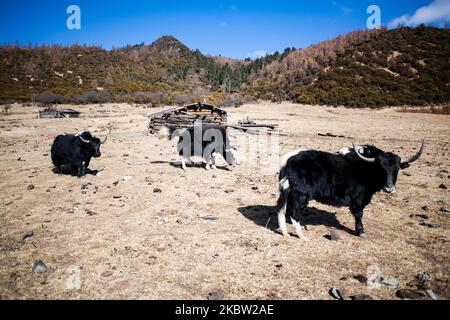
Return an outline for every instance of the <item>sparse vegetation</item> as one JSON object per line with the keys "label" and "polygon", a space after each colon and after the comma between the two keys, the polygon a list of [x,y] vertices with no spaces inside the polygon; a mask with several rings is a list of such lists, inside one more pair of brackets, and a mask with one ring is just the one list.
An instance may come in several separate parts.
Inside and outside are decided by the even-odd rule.
{"label": "sparse vegetation", "polygon": [[358,31],[303,49],[288,48],[282,53],[277,52],[259,59],[242,61],[219,57],[204,56],[199,50],[191,50],[171,36],[165,36],[149,45],[141,44],[108,51],[98,47],[74,45],[70,47],[54,46],[31,47],[5,46],[0,48],[0,102],[21,101],[32,101],[45,103],[103,103],[108,101],[144,104],[155,106],[207,100],[213,103],[232,104],[237,94],[248,100],[264,99],[276,102],[286,100],[308,104],[342,105],[350,107],[370,107],[412,105],[446,104],[450,99],[449,80],[450,30],[421,26],[416,28],[401,28],[393,30]]}

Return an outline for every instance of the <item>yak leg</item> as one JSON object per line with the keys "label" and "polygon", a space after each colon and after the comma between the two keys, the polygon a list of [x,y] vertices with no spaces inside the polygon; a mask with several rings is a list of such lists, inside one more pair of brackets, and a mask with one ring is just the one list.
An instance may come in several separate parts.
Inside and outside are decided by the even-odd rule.
{"label": "yak leg", "polygon": [[186,170],[186,159],[183,157],[182,156],[181,162],[181,166],[183,170]]}
{"label": "yak leg", "polygon": [[285,203],[278,213],[278,220],[279,230],[282,234],[284,236],[288,236],[289,234],[287,230],[286,221],[286,215],[287,203]]}
{"label": "yak leg", "polygon": [[83,161],[81,164],[77,166],[77,176],[80,178],[84,177],[86,173],[85,165]]}
{"label": "yak leg", "polygon": [[300,192],[296,191],[291,191],[290,196],[291,209],[290,207],[291,215],[291,221],[294,227],[295,235],[302,239],[306,240],[306,237],[304,236],[300,222],[300,218],[303,211],[306,208],[308,201],[306,196]]}
{"label": "yak leg", "polygon": [[217,154],[215,151],[212,155],[211,162],[212,166],[210,167],[214,170],[217,169],[216,164],[216,158]]}
{"label": "yak leg", "polygon": [[205,169],[209,171],[211,169],[212,159],[212,155],[208,155],[210,156],[206,156],[205,159],[206,164]]}
{"label": "yak leg", "polygon": [[81,165],[81,172],[82,176],[85,176],[86,174],[86,166],[87,168],[86,163],[84,160]]}
{"label": "yak leg", "polygon": [[366,238],[367,238],[367,235],[364,229],[364,226],[362,221],[363,219],[363,209],[362,207],[358,205],[355,205],[350,208],[350,209],[355,218],[355,227],[356,233],[359,237]]}

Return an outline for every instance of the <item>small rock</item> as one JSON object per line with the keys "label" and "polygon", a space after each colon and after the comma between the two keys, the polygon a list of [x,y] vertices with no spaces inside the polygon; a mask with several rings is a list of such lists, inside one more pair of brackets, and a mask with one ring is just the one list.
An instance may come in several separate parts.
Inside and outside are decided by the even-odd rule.
{"label": "small rock", "polygon": [[410,177],[411,175],[411,174],[406,172],[402,172],[403,175],[406,176]]}
{"label": "small rock", "polygon": [[228,193],[232,193],[236,190],[232,189],[227,189],[226,188],[225,193],[230,194]]}
{"label": "small rock", "polygon": [[112,185],[117,186],[119,183],[119,181],[116,181],[112,183],[114,184]]}
{"label": "small rock", "polygon": [[31,185],[28,185],[27,190],[30,191],[36,188],[35,187],[33,184],[29,184]]}
{"label": "small rock", "polygon": [[127,182],[132,180],[134,178],[130,176],[125,176],[121,179],[125,182]]}
{"label": "small rock", "polygon": [[331,241],[337,241],[341,240],[341,239],[337,233],[335,229],[331,229],[330,231],[329,238]]}
{"label": "small rock", "polygon": [[338,300],[343,300],[342,294],[340,289],[336,288],[332,288],[331,290],[330,288],[329,294],[334,298]]}
{"label": "small rock", "polygon": [[438,300],[435,294],[432,290],[428,289],[429,290],[426,290],[427,295],[433,300]]}
{"label": "small rock", "polygon": [[419,218],[425,219],[429,219],[429,216],[424,214],[416,214],[415,216]]}
{"label": "small rock", "polygon": [[428,206],[423,206],[421,209],[425,211],[428,211],[429,210]]}
{"label": "small rock", "polygon": [[162,190],[159,188],[154,188],[153,191],[153,193],[162,193]]}
{"label": "small rock", "polygon": [[122,197],[123,196],[119,196],[117,195],[112,197],[115,199],[121,199]]}
{"label": "small rock", "polygon": [[441,209],[440,207],[440,212],[442,212],[449,213],[450,211],[448,208],[442,207]]}
{"label": "small rock", "polygon": [[204,220],[213,221],[220,219],[216,216],[215,216],[208,214],[203,214],[205,215],[201,215],[200,218]]}
{"label": "small rock", "polygon": [[218,253],[215,253],[212,257],[213,259],[217,259],[221,257],[220,256]]}
{"label": "small rock", "polygon": [[32,231],[28,231],[24,233],[16,239],[16,242],[19,243],[23,243],[25,239],[26,239],[30,237],[34,236],[34,232]]}
{"label": "small rock", "polygon": [[43,273],[47,272],[47,268],[45,264],[42,260],[37,260],[34,264],[32,268],[32,272],[37,273]]}
{"label": "small rock", "polygon": [[314,228],[313,227],[312,225],[305,225],[305,230],[310,231]]}
{"label": "small rock", "polygon": [[114,274],[112,273],[114,272],[109,271],[105,271],[100,275],[103,277],[109,277]]}
{"label": "small rock", "polygon": [[275,266],[278,270],[279,269],[283,268],[283,264],[278,264]]}
{"label": "small rock", "polygon": [[360,274],[355,276],[354,275],[354,279],[355,279],[361,283],[366,284],[367,284],[368,280],[369,279],[365,276]]}
{"label": "small rock", "polygon": [[421,222],[420,225],[425,226],[429,228],[439,228],[440,226],[440,225],[435,223],[424,221],[425,222]]}
{"label": "small rock", "polygon": [[207,299],[210,300],[223,300],[224,298],[225,297],[223,292],[221,291],[214,291],[216,292],[212,292],[208,293],[208,295]]}
{"label": "small rock", "polygon": [[359,294],[349,297],[353,300],[375,300],[372,297],[366,294]]}
{"label": "small rock", "polygon": [[420,292],[415,290],[406,289],[396,290],[396,296],[402,299],[409,299],[414,300],[412,299],[417,299],[421,298],[425,296],[424,294]]}
{"label": "small rock", "polygon": [[394,287],[394,288],[398,286],[399,285],[399,281],[395,279],[384,279],[382,280],[382,284],[383,284],[389,287]]}
{"label": "small rock", "polygon": [[440,189],[447,190],[447,186],[445,184],[441,184],[439,187]]}
{"label": "small rock", "polygon": [[260,189],[256,186],[253,186],[251,189],[255,191],[259,190]]}
{"label": "small rock", "polygon": [[97,214],[97,213],[92,211],[88,209],[85,210],[86,214],[90,215],[88,216],[93,216]]}

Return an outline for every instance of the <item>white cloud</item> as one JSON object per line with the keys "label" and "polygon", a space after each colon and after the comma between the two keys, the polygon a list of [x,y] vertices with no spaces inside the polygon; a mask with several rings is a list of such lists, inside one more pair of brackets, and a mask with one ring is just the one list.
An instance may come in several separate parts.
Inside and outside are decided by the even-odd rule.
{"label": "white cloud", "polygon": [[268,54],[266,50],[257,50],[252,53],[247,55],[247,58],[256,59],[264,57]]}
{"label": "white cloud", "polygon": [[408,13],[392,20],[388,25],[391,29],[402,25],[415,26],[424,23],[438,22],[440,21],[445,22],[450,21],[450,0],[435,0],[427,6],[422,7],[416,10],[414,14],[411,17]]}

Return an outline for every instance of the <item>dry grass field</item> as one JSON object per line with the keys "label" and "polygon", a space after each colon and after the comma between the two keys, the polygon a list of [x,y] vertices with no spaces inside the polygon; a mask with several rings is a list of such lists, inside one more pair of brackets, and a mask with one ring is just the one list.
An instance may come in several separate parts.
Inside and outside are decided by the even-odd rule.
{"label": "dry grass field", "polygon": [[[450,250],[449,192],[444,186],[450,187],[449,168],[450,117],[446,115],[400,113],[393,109],[375,111],[305,106],[286,103],[280,104],[263,103],[227,109],[231,124],[246,116],[258,122],[278,124],[283,133],[279,140],[281,154],[303,147],[334,152],[353,143],[371,143],[406,157],[416,152],[422,138],[428,141],[424,155],[410,168],[400,173],[395,194],[378,193],[366,210],[364,221],[369,237],[364,240],[353,235],[354,219],[347,208],[335,208],[312,202],[301,224],[309,226],[305,234],[309,240],[281,236],[276,230],[275,206],[278,190],[277,173],[268,174],[261,170],[261,163],[243,163],[231,171],[220,169],[207,171],[199,167],[190,167],[185,171],[169,163],[173,144],[146,133],[147,115],[163,109],[147,109],[122,105],[107,105],[70,106],[84,113],[80,119],[37,119],[37,107],[14,106],[0,118],[0,299],[207,299],[209,292],[222,292],[225,299],[332,299],[328,290],[339,287],[346,297],[365,293],[376,299],[397,299],[395,290],[405,288],[419,273],[428,272],[432,277],[430,286],[439,299],[450,299]],[[102,157],[91,162],[90,168],[101,173],[81,178],[53,173],[49,150],[54,137],[62,132],[75,133],[88,128],[99,137],[109,136],[109,140],[102,148]],[[355,279],[357,275],[369,275],[379,269],[382,278],[399,280],[398,288],[382,285],[371,288]],[[46,273],[36,274],[31,271],[36,260],[43,260],[48,269]],[[334,227],[340,241],[331,241],[326,237]],[[21,242],[17,239],[28,230],[34,234]],[[424,226],[423,222],[436,223],[436,228]],[[318,136],[329,132],[340,137]],[[74,278],[78,273],[80,282],[78,287]]]}

